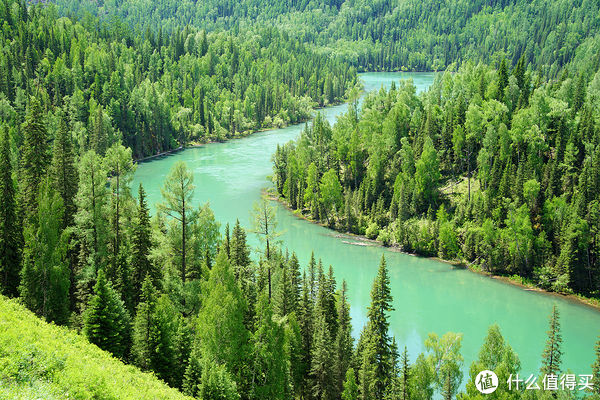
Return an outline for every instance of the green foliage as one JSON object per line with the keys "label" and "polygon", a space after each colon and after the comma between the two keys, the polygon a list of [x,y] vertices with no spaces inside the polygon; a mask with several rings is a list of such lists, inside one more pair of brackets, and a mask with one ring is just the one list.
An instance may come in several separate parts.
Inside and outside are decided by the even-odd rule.
{"label": "green foliage", "polygon": [[[597,162],[599,139],[596,124],[589,119],[595,112],[592,97],[575,96],[581,80],[565,73],[560,82],[544,81],[544,76],[532,70],[525,57],[511,70],[509,61],[502,64],[505,70],[498,71],[486,65],[467,62],[450,68],[425,92],[418,95],[412,82],[402,82],[392,88],[367,95],[359,111],[351,108],[331,128],[317,118],[296,140],[280,148],[276,156],[275,177],[277,189],[292,207],[339,230],[365,235],[386,245],[398,246],[405,251],[475,264],[494,274],[517,275],[533,281],[546,290],[597,296],[600,271],[597,266],[599,249],[596,245],[600,180],[591,177]],[[342,207],[328,208],[313,199],[323,197],[324,186],[315,184],[325,178],[333,183],[337,174],[343,196]],[[278,167],[296,163],[295,170],[308,172],[295,176],[296,199],[291,198],[289,174]],[[594,83],[600,79],[587,75],[587,91],[599,92]],[[499,87],[504,85],[505,94],[498,96]]]}
{"label": "green foliage", "polygon": [[192,199],[195,187],[193,183],[193,175],[184,162],[177,162],[171,169],[165,181],[164,187],[160,189],[164,200],[158,207],[159,211],[167,215],[171,220],[171,228],[169,231],[172,235],[171,240],[173,252],[178,256],[177,265],[181,281],[185,284],[188,272],[187,267],[189,253],[191,230],[190,225],[196,221],[197,215],[192,208]]}
{"label": "green foliage", "polygon": [[[266,2],[259,0],[244,0],[234,5],[211,0],[199,6],[170,0],[157,4],[141,1],[127,0],[119,4],[107,3],[101,8],[91,0],[78,2],[59,0],[60,9],[84,15],[86,11],[98,15],[105,14],[107,19],[117,15],[133,27],[143,22],[150,25],[155,32],[172,31],[187,24],[205,27],[210,30],[256,28],[277,23],[292,37],[297,37],[325,51],[332,51],[365,70],[441,70],[454,62],[469,59],[490,63],[502,59],[508,66],[516,64],[521,58],[558,76],[560,71],[574,56],[584,58],[584,54],[577,54],[578,47],[594,48],[592,44],[598,31],[598,4],[591,2],[544,1],[533,3],[522,0],[512,1],[473,1],[466,3],[455,0],[440,4],[434,1],[409,1],[397,3],[386,1],[373,2],[362,0],[350,3],[341,1],[283,2]],[[331,80],[335,89],[335,75],[320,80],[326,94]],[[510,77],[508,69],[502,76],[502,88],[508,86]],[[588,63],[593,64],[593,57],[589,53]],[[524,81],[515,74],[517,83]],[[180,48],[186,49],[182,39]],[[502,29],[493,28],[502,25]]]}
{"label": "green foliage", "polygon": [[13,169],[10,154],[10,139],[6,129],[1,129],[2,133],[0,140],[0,250],[0,293],[10,296],[16,296],[18,293],[19,277],[19,267],[21,263],[21,255],[22,233],[17,218],[16,190],[13,178]]}
{"label": "green foliage", "polygon": [[23,255],[24,265],[21,274],[20,294],[27,307],[48,321],[53,321],[59,324],[66,324],[68,320],[70,275],[67,257],[67,249],[69,237],[69,232],[61,229],[63,221],[64,209],[62,199],[51,187],[48,182],[42,184],[37,209],[38,217],[34,224],[27,226],[24,234],[26,243]]}
{"label": "green foliage", "polygon": [[[477,388],[475,380],[480,371],[487,370],[493,371],[498,377],[498,382],[507,382],[510,376],[516,376],[520,370],[520,360],[509,344],[504,339],[500,332],[499,326],[496,323],[488,328],[488,333],[480,350],[478,359],[472,363],[469,372],[470,378],[466,385],[466,396],[463,398],[477,398],[481,396]],[[506,385],[500,384],[495,392],[489,396],[496,399],[515,399],[520,398],[520,394],[517,390],[509,391]]]}
{"label": "green foliage", "polygon": [[21,206],[25,215],[25,221],[30,224],[35,224],[37,216],[38,198],[38,193],[46,172],[50,159],[47,144],[47,132],[42,115],[43,111],[39,100],[31,97],[25,122],[22,127],[23,135],[23,143],[21,147],[20,172],[20,184]]}
{"label": "green foliage", "polygon": [[548,375],[553,374],[558,376],[560,372],[561,359],[563,352],[561,348],[562,344],[562,336],[560,330],[559,312],[555,304],[549,319],[549,329],[547,333],[548,337],[546,343],[542,356],[542,365],[539,373]]}
{"label": "green foliage", "polygon": [[223,365],[237,386],[238,390],[248,390],[248,380],[246,367],[251,350],[249,343],[250,336],[244,324],[244,319],[246,304],[236,280],[225,252],[221,251],[217,257],[215,264],[210,273],[207,284],[203,303],[198,316],[197,337],[202,356],[213,363]]}
{"label": "green foliage", "polygon": [[108,351],[118,358],[124,359],[128,356],[130,344],[130,318],[124,306],[123,302],[119,297],[117,293],[106,279],[104,272],[101,269],[98,273],[97,282],[94,288],[94,294],[90,299],[84,314],[84,333],[90,342],[97,345],[101,349]]}
{"label": "green foliage", "polygon": [[107,353],[92,345],[82,336],[66,328],[42,322],[17,302],[0,297],[0,383],[0,396],[8,398],[26,398],[63,399],[67,397],[78,399],[92,398],[119,399],[159,398],[164,399],[183,399],[187,398],[149,374],[142,373],[134,367],[125,365]]}
{"label": "green foliage", "polygon": [[368,309],[368,322],[360,339],[365,338],[363,343],[365,347],[360,371],[361,391],[362,398],[372,398],[377,399],[382,398],[391,382],[394,363],[390,337],[388,332],[389,326],[389,314],[393,309],[393,299],[391,295],[389,274],[387,268],[385,258],[382,256],[378,272],[371,290],[371,304]]}

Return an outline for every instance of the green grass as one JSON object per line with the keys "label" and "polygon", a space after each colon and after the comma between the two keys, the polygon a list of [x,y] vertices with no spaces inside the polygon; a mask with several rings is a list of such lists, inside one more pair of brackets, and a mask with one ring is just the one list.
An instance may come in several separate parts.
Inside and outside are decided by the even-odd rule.
{"label": "green grass", "polygon": [[127,365],[91,344],[82,336],[66,328],[47,323],[37,317],[16,301],[0,296],[0,399],[29,399],[33,400],[46,399],[52,400],[85,399],[119,400],[124,399],[190,399],[174,389],[170,388],[151,374],[142,372],[133,366]]}

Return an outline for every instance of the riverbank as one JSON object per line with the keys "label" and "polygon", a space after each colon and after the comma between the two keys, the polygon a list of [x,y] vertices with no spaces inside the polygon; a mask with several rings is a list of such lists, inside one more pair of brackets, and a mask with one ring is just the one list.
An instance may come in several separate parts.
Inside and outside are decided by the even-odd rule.
{"label": "riverbank", "polygon": [[[309,117],[300,120],[292,123],[285,124],[281,126],[276,126],[266,127],[255,130],[251,130],[243,132],[239,132],[232,137],[227,137],[220,140],[211,138],[211,139],[204,141],[192,141],[184,146],[180,146],[176,148],[168,150],[155,154],[136,159],[132,162],[136,163],[140,163],[162,157],[177,153],[186,149],[201,147],[208,144],[221,143],[225,143],[231,140],[242,139],[253,135],[257,133],[284,128],[305,123],[312,120],[315,113],[328,108],[346,104],[348,103],[348,99],[343,100],[345,101],[337,102],[324,106],[313,108]],[[361,88],[361,95],[365,89]]]}
{"label": "riverbank", "polygon": [[448,260],[437,257],[429,257],[404,251],[398,244],[386,245],[380,241],[370,239],[365,236],[341,231],[332,228],[323,222],[314,220],[308,215],[306,215],[299,210],[293,210],[285,198],[280,196],[272,190],[269,190],[264,192],[270,200],[276,201],[297,218],[301,219],[328,229],[339,234],[352,239],[361,243],[348,243],[357,245],[380,246],[392,251],[416,257],[438,261],[452,266],[456,268],[468,269],[470,272],[514,286],[527,291],[534,291],[540,294],[558,298],[594,309],[596,311],[600,312],[600,299],[592,298],[577,294],[553,292],[542,289],[526,279],[517,275],[510,276],[498,275],[483,270],[480,265],[472,263],[461,259]]}

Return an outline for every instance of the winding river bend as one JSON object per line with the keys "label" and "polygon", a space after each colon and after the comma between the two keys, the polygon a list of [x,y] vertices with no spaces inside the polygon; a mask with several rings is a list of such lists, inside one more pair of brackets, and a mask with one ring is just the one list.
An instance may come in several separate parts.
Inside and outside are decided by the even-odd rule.
{"label": "winding river bend", "polygon": [[[354,239],[300,219],[278,204],[277,215],[280,229],[286,232],[281,237],[284,247],[296,252],[302,265],[306,265],[312,250],[325,266],[332,264],[338,281],[347,280],[355,338],[365,322],[371,287],[382,253],[386,256],[391,278],[391,286],[395,309],[391,314],[390,328],[400,346],[407,345],[411,361],[424,349],[423,343],[429,332],[440,334],[450,331],[464,333],[462,353],[465,358],[463,384],[467,381],[469,364],[476,358],[489,325],[497,321],[504,336],[521,358],[521,375],[537,374],[548,328],[547,318],[554,303],[560,310],[563,339],[563,370],[570,369],[577,374],[591,373],[594,343],[600,332],[600,313],[590,308],[561,298],[516,287],[437,261],[394,252],[378,246],[359,246]],[[259,199],[262,188],[269,186],[266,176],[272,174],[271,157],[277,146],[296,138],[303,128],[304,124],[258,133],[247,138],[190,149],[138,165],[132,188],[142,182],[147,192],[149,204],[153,205],[161,200],[160,189],[169,170],[176,161],[185,161],[193,171],[196,188],[194,201],[200,204],[208,201],[222,227],[228,222],[232,225],[238,217],[243,226],[249,227],[249,215],[253,202]],[[412,79],[418,90],[425,90],[433,82],[433,73],[367,73],[361,75],[366,91],[375,90],[401,79]],[[320,110],[332,125],[337,115],[346,111],[346,104]],[[250,244],[255,245],[255,239],[249,234]]]}

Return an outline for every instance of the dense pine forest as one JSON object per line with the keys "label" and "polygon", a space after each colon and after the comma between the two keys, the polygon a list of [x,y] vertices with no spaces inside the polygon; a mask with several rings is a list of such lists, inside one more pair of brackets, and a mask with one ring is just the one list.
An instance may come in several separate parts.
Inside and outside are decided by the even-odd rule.
{"label": "dense pine forest", "polygon": [[[349,109],[332,127],[319,113],[297,140],[279,148],[273,157],[275,190],[290,207],[337,230],[359,234],[409,252],[462,262],[489,273],[512,276],[550,291],[600,298],[600,73],[599,4],[595,1],[363,1],[160,1],[74,1],[38,2],[0,0],[0,398],[138,399],[143,398],[358,400],[482,399],[475,376],[483,369],[494,370],[502,384],[492,397],[500,399],[575,399],[577,394],[600,400],[600,383],[588,390],[524,391],[503,384],[520,371],[520,359],[495,324],[490,326],[478,356],[463,377],[462,333],[428,334],[421,353],[410,356],[405,343],[397,343],[389,323],[394,306],[387,260],[382,257],[371,289],[365,324],[354,338],[347,285],[313,253],[305,266],[280,241],[275,209],[265,197],[249,211],[253,227],[221,225],[208,204],[194,203],[195,184],[191,166],[177,161],[162,183],[160,201],[153,210],[143,186],[131,186],[138,159],[193,144],[239,137],[261,130],[310,120],[315,108],[348,101]],[[444,70],[429,90],[419,95],[410,80],[370,94],[360,104],[358,70]],[[540,376],[565,374],[559,311],[556,307],[549,312],[547,340],[538,371]],[[600,340],[591,366],[581,366],[600,377]],[[255,235],[262,245],[252,252],[246,235]]]}
{"label": "dense pine forest", "polygon": [[302,209],[313,218],[340,230],[364,235],[388,245],[396,244],[406,251],[453,260],[464,260],[495,274],[518,275],[548,290],[580,293],[598,298],[600,281],[600,134],[597,126],[600,73],[593,76],[563,74],[560,80],[546,82],[537,74],[529,72],[522,58],[511,71],[503,60],[498,70],[482,65],[465,64],[457,71],[447,71],[421,96],[416,96],[414,86],[408,83],[369,95],[360,109],[353,107],[331,127],[318,117],[296,142],[280,148],[274,157],[275,178],[278,190],[294,209]]}
{"label": "dense pine forest", "polygon": [[271,26],[274,22],[291,36],[312,44],[323,53],[335,55],[348,61],[361,70],[443,70],[452,63],[473,60],[492,63],[506,56],[513,65],[522,57],[535,70],[539,69],[549,76],[554,77],[575,58],[597,70],[599,61],[600,5],[595,0],[534,0],[486,0],[464,1],[409,0],[403,1],[386,0],[278,1],[254,0],[231,1],[213,0],[199,2],[170,0],[157,2],[149,0],[98,1],[88,0],[77,2],[66,0],[56,0],[64,13],[98,15],[107,20],[118,17],[132,26],[151,26],[157,29],[175,30],[188,24],[214,30],[231,29],[240,31],[251,30],[256,26]]}
{"label": "dense pine forest", "polygon": [[60,17],[53,6],[34,6],[11,0],[3,0],[0,9],[2,53],[0,59],[0,91],[3,123],[15,130],[11,135],[18,149],[23,143],[23,134],[19,128],[25,120],[31,95],[39,100],[49,134],[53,138],[63,118],[73,133],[75,150],[78,154],[93,148],[101,156],[114,143],[120,142],[132,149],[135,157],[143,157],[183,146],[190,142],[221,140],[269,127],[279,127],[306,120],[314,107],[343,101],[347,89],[357,84],[356,71],[346,63],[317,54],[304,44],[273,28],[263,28],[244,35],[223,32],[211,33],[189,27],[169,35],[160,33],[139,34],[120,23],[105,23],[90,17],[79,20]]}

